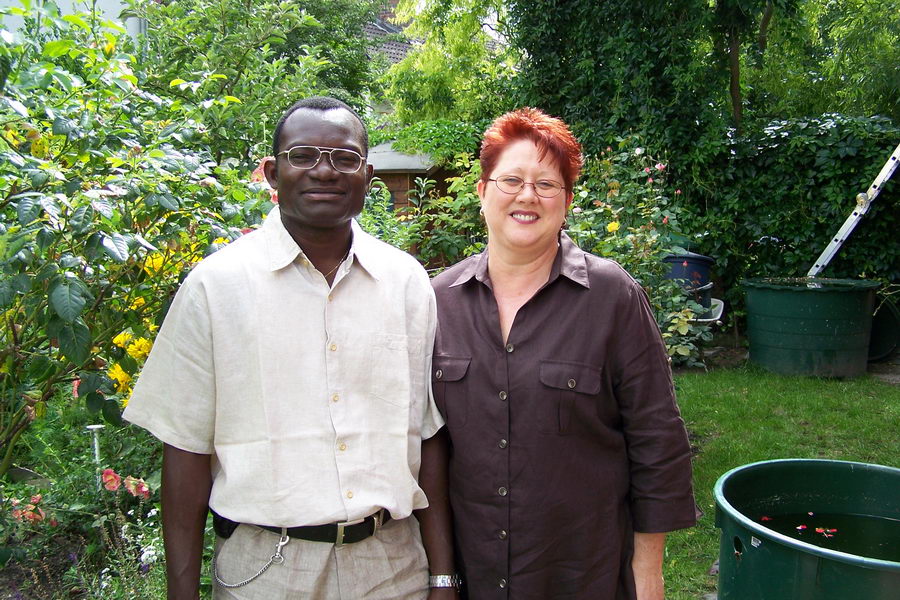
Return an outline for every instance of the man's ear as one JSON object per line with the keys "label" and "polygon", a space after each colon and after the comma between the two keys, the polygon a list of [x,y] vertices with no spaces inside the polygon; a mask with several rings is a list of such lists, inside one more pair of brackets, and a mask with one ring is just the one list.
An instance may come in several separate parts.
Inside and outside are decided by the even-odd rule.
{"label": "man's ear", "polygon": [[366,179],[367,185],[371,185],[371,181],[374,176],[374,167],[371,163],[366,163]]}
{"label": "man's ear", "polygon": [[263,172],[270,187],[277,190],[277,160],[273,157],[267,157],[262,160],[264,161],[263,168]]}

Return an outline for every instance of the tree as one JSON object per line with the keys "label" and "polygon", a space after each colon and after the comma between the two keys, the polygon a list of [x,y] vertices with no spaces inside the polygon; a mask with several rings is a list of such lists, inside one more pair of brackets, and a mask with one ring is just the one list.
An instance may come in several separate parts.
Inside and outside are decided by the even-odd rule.
{"label": "tree", "polygon": [[765,62],[751,60],[745,83],[750,90],[751,103],[757,116],[768,118],[785,118],[795,116],[814,116],[829,112],[838,112],[855,116],[885,115],[900,123],[900,21],[897,17],[895,3],[888,0],[848,0],[843,2],[808,0],[800,3],[796,18],[773,21]]}
{"label": "tree", "polygon": [[475,120],[494,117],[514,106],[509,84],[514,73],[511,52],[502,39],[505,10],[502,0],[460,0],[451,3],[438,0],[428,0],[422,3],[411,0],[401,0],[397,9],[397,20],[410,23],[404,34],[417,42],[413,50],[400,62],[391,67],[384,78],[386,98],[393,104],[395,122],[409,124],[417,121],[444,119]]}
{"label": "tree", "polygon": [[[138,51],[147,87],[159,95],[177,96],[181,103],[176,106],[204,124],[204,133],[216,159],[234,157],[249,165],[266,152],[272,129],[286,107],[301,97],[320,93],[337,95],[358,106],[363,104],[358,94],[370,85],[359,23],[371,10],[371,1],[351,10],[352,2],[320,3],[335,10],[315,9],[326,20],[322,22],[304,10],[303,3],[275,0],[181,0],[167,4],[158,4],[152,0],[134,0],[130,10],[147,20],[147,32],[140,39]],[[346,3],[346,18],[340,8]]]}
{"label": "tree", "polygon": [[715,96],[715,74],[704,66],[703,45],[696,42],[702,32],[707,12],[706,3],[700,0],[677,0],[670,2],[620,2],[588,0],[509,0],[510,41],[521,53],[520,73],[517,80],[522,102],[540,107],[563,118],[573,126],[589,150],[598,151],[617,135],[632,131],[645,133],[652,147],[689,151],[717,119],[710,106]]}

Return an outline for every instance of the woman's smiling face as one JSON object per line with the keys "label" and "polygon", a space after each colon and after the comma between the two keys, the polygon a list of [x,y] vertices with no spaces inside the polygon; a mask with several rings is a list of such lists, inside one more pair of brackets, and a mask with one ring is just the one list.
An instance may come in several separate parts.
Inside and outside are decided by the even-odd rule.
{"label": "woman's smiling face", "polygon": [[556,245],[558,232],[563,224],[573,194],[564,188],[552,198],[545,198],[537,195],[532,184],[544,180],[562,183],[564,179],[558,167],[548,155],[541,158],[539,149],[531,140],[521,139],[510,143],[500,155],[495,167],[489,175],[490,180],[511,175],[527,183],[518,193],[511,194],[501,191],[494,181],[479,181],[477,186],[491,243],[513,250],[528,251],[540,251]]}

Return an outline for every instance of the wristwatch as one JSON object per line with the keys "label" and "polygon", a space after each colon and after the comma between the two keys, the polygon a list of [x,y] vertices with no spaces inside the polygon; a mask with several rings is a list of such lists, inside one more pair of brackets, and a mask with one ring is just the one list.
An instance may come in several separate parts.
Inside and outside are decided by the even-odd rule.
{"label": "wristwatch", "polygon": [[430,575],[429,580],[429,588],[454,588],[459,591],[461,580],[458,574],[454,574],[450,575],[446,574],[442,574],[438,575]]}

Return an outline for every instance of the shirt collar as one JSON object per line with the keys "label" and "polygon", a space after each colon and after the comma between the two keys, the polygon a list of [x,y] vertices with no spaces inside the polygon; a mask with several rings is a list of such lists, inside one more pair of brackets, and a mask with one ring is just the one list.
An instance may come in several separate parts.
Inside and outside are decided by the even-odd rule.
{"label": "shirt collar", "polygon": [[[275,271],[283,268],[294,262],[298,256],[306,257],[302,250],[283,225],[280,215],[279,207],[275,206],[268,214],[261,229],[266,238],[267,246],[267,260],[270,271]],[[356,221],[352,219],[351,226],[353,234],[350,250],[346,259],[356,261],[374,278],[378,281],[381,265],[375,257],[377,243],[371,236],[364,232]]]}
{"label": "shirt collar", "polygon": [[[554,261],[549,278],[548,283],[552,282],[561,275],[582,286],[589,289],[590,284],[586,262],[586,254],[569,237],[565,232],[561,232],[559,238],[559,248]],[[461,285],[473,278],[490,287],[490,279],[488,271],[488,251],[486,250],[467,263],[457,278],[449,287]]]}

